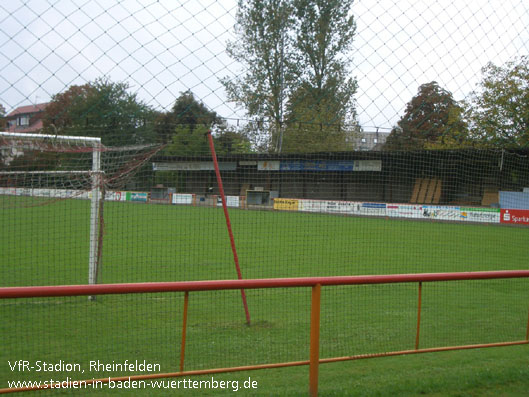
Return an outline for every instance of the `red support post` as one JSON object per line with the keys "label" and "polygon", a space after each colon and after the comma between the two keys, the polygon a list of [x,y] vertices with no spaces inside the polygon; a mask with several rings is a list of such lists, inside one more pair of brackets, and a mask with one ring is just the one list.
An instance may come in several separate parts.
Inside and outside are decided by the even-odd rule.
{"label": "red support post", "polygon": [[187,319],[188,309],[189,295],[189,291],[185,291],[184,300],[183,318],[182,329],[181,347],[180,356],[180,372],[184,371],[185,350],[186,342]]}
{"label": "red support post", "polygon": [[312,287],[311,304],[310,341],[310,353],[309,376],[309,396],[314,397],[318,395],[319,356],[319,351],[320,345],[319,341],[320,335],[320,318],[321,296],[321,284],[317,284]]}
{"label": "red support post", "polygon": [[[218,185],[225,217],[233,255],[238,278],[240,280],[242,280],[242,274],[240,268],[235,242],[232,230],[231,223],[227,207],[226,199],[224,191],[218,163],[216,153],[212,136],[211,131],[208,131],[207,135],[210,149],[213,161]],[[245,289],[241,289],[241,295],[243,303],[246,319],[247,324],[250,325],[250,316],[246,299]]]}
{"label": "red support post", "polygon": [[421,319],[422,296],[422,282],[418,282],[418,303],[417,320],[416,337],[415,346],[415,350],[418,350],[419,346],[420,327]]}
{"label": "red support post", "polygon": [[528,341],[529,343],[529,314],[528,316],[528,320],[526,334],[526,341]]}

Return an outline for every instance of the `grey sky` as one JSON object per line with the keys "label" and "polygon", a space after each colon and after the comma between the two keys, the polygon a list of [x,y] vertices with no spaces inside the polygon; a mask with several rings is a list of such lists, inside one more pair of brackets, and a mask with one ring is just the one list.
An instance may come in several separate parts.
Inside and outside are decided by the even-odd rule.
{"label": "grey sky", "polygon": [[[158,109],[169,109],[180,92],[189,89],[210,108],[226,118],[244,118],[244,112],[227,102],[219,78],[240,72],[241,68],[228,57],[225,51],[226,41],[234,39],[233,27],[236,10],[236,0],[123,0],[41,1],[0,0],[0,102],[9,111],[18,106],[49,100],[52,95],[65,90],[72,84],[81,84],[106,75],[113,81],[126,81],[144,102]],[[475,88],[481,76],[481,68],[491,61],[499,65],[514,57],[529,54],[529,2],[525,0],[456,0],[442,1],[394,0],[357,0],[352,10],[357,19],[357,33],[354,44],[352,74],[358,79],[359,89],[357,95],[359,119],[362,125],[391,128],[401,116],[405,105],[416,93],[419,85],[435,80],[453,93],[456,99],[462,99]]]}

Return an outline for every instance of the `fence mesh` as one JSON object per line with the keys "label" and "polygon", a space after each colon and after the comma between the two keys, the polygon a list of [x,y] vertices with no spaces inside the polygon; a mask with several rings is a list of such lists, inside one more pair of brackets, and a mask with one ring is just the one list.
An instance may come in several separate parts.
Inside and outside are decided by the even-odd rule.
{"label": "fence mesh", "polygon": [[[265,278],[528,269],[526,247],[529,241],[529,56],[529,5],[525,0],[473,2],[359,1],[122,1],[11,1],[0,6],[0,132],[0,268],[0,287],[232,279],[238,278],[207,132],[211,132],[216,152],[242,278]],[[179,371],[184,295],[180,293],[131,295],[0,300],[0,389],[13,380],[86,379],[143,373]],[[308,289],[246,290],[252,326],[246,326],[240,291],[190,293],[185,370],[307,360],[311,295]],[[500,342],[527,339],[527,281],[502,280],[424,285],[420,348]],[[322,298],[322,358],[379,353],[416,348],[417,285],[324,287]],[[126,360],[160,364],[152,371],[90,367],[91,361],[118,364]],[[82,370],[35,371],[36,363],[79,363]],[[25,372],[13,364],[27,359],[34,368]],[[101,139],[97,145],[85,143],[96,137]]]}

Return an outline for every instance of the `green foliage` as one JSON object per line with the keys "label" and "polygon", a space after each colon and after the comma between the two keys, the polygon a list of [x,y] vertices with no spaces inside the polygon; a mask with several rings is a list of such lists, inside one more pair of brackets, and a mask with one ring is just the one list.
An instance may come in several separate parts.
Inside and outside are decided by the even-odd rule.
{"label": "green foliage", "polygon": [[490,63],[482,69],[483,77],[477,90],[471,93],[469,99],[459,104],[452,97],[451,93],[443,89],[435,82],[422,85],[417,95],[408,103],[405,113],[386,141],[385,149],[394,150],[447,149],[472,147],[481,148],[529,148],[529,57],[523,56],[500,66]]}
{"label": "green foliage", "polygon": [[434,81],[420,86],[418,92],[407,105],[405,113],[387,139],[383,149],[390,150],[419,150],[427,148],[458,148],[465,147],[471,143],[468,137],[468,129],[462,118],[462,109],[453,98],[451,93],[440,86]]}
{"label": "green foliage", "polygon": [[252,146],[250,141],[247,137],[243,132],[238,132],[227,129],[223,129],[214,136],[215,147],[217,154],[225,155],[228,154],[237,154],[252,153],[253,151]]}
{"label": "green foliage", "polygon": [[0,106],[0,129],[2,129],[2,130],[7,126],[7,122],[5,118],[6,114],[6,110],[4,106],[1,103]]}
{"label": "green foliage", "polygon": [[186,91],[179,96],[170,112],[160,115],[156,124],[156,133],[162,141],[167,143],[164,153],[168,155],[192,155],[209,154],[210,150],[206,134],[211,130],[214,134],[216,150],[218,154],[237,153],[247,153],[251,151],[251,144],[244,134],[228,130],[223,121],[215,112],[208,109],[202,102],[198,101],[190,91]]}
{"label": "green foliage", "polygon": [[297,117],[296,121],[311,122],[310,117],[329,124],[355,122],[356,116],[353,100],[357,87],[355,79],[349,77],[349,69],[352,59],[348,55],[351,49],[356,28],[356,24],[350,12],[352,5],[352,0],[334,0],[323,2],[319,2],[311,0],[294,0],[296,15],[296,47],[298,60],[299,76],[295,92],[290,99],[289,107],[291,119]]}
{"label": "green foliage", "polygon": [[[323,2],[304,0],[288,0],[246,1],[240,0],[238,10],[236,32],[239,40],[228,44],[228,55],[245,66],[245,73],[230,80],[226,78],[222,81],[227,91],[229,99],[243,106],[250,117],[268,121],[266,149],[280,152],[319,151],[335,147],[352,148],[352,139],[346,134],[327,136],[317,131],[335,131],[334,126],[353,125],[352,130],[356,129],[356,113],[353,99],[357,88],[356,80],[349,77],[350,51],[355,31],[355,22],[350,12],[352,0]],[[299,123],[326,126],[319,130],[315,128],[303,129],[306,140],[295,142],[300,132]],[[262,134],[255,134],[255,141],[263,141]]]}
{"label": "green foliage", "polygon": [[233,59],[245,66],[245,73],[231,79],[225,78],[221,80],[227,92],[229,100],[245,107],[248,116],[259,119],[263,118],[271,120],[270,138],[268,144],[271,149],[278,144],[280,125],[284,117],[286,102],[297,74],[297,67],[292,57],[293,49],[293,41],[290,33],[293,24],[291,0],[239,0],[238,6],[236,28],[237,40],[228,43],[227,52]]}
{"label": "green foliage", "polygon": [[[159,116],[156,122],[156,132],[159,138],[163,142],[167,142],[174,141],[174,134],[184,133],[185,134],[192,134],[194,129],[199,126],[206,126],[207,129],[212,128],[222,123],[221,119],[215,112],[210,110],[201,102],[196,99],[191,91],[185,91],[177,98],[170,112],[164,113]],[[184,136],[182,140],[187,140]]]}
{"label": "green foliage", "polygon": [[445,126],[446,127],[438,137],[432,141],[427,141],[423,144],[425,149],[454,149],[477,148],[483,147],[480,142],[472,138],[467,125],[464,120],[464,111],[462,107],[456,104],[456,105],[449,108]]}
{"label": "green foliage", "polygon": [[[352,118],[347,113],[347,104],[353,98],[346,94],[337,92],[333,95],[322,94],[323,91],[311,86],[307,83],[304,87],[297,90],[293,95],[290,102],[284,134],[282,149],[284,153],[303,152],[343,151],[354,149],[354,137],[361,129],[356,122],[352,122]],[[327,88],[327,91],[336,91],[337,87]],[[320,100],[315,101],[319,96]]]}
{"label": "green foliage", "polygon": [[183,179],[179,172],[171,171],[156,171],[154,174],[154,185],[161,185],[167,187],[173,187],[177,188],[177,191],[181,191],[181,184],[183,183]]}
{"label": "green foliage", "polygon": [[326,1],[304,0],[294,0],[296,23],[295,31],[296,35],[296,47],[298,51],[302,83],[307,83],[315,89],[324,91],[326,87],[334,87],[342,85],[337,80],[344,80],[344,75],[351,60],[343,56],[351,50],[356,27],[351,11],[353,0],[330,0]]}
{"label": "green foliage", "polygon": [[[164,150],[164,153],[168,155],[177,155],[181,156],[198,155],[204,154],[209,155],[210,151],[207,135],[210,128],[204,125],[191,125],[181,125],[175,128],[171,141]],[[234,131],[222,130],[219,133],[214,135],[215,150],[218,155],[238,153],[251,153],[251,145],[248,139],[243,135]]]}
{"label": "green foliage", "polygon": [[164,153],[170,155],[178,155],[183,156],[190,155],[205,154],[209,153],[209,147],[206,134],[209,132],[209,126],[188,124],[190,125],[180,125],[176,127],[172,136],[171,141],[164,150]]}
{"label": "green foliage", "polygon": [[472,136],[484,145],[491,147],[529,147],[529,56],[522,56],[499,67],[490,63],[482,69],[483,78],[479,85],[479,89],[472,93],[466,104],[467,116],[471,128]]}
{"label": "green foliage", "polygon": [[337,124],[311,123],[300,123],[291,123],[285,128],[283,146],[283,152],[288,153],[325,152],[335,152],[352,150],[354,147],[354,137],[356,132],[350,129],[350,126]]}
{"label": "green foliage", "polygon": [[112,145],[137,144],[151,142],[154,138],[154,132],[148,121],[152,119],[154,111],[138,99],[136,95],[128,92],[129,87],[127,83],[114,83],[105,78],[101,78],[81,86],[71,86],[67,91],[54,95],[51,102],[46,108],[43,119],[45,133],[78,136],[97,136],[102,138],[103,144]]}

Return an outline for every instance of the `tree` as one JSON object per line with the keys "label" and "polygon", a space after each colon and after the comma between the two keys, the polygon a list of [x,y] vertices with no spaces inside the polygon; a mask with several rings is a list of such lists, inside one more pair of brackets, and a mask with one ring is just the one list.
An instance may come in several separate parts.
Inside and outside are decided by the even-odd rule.
{"label": "tree", "polygon": [[7,124],[5,116],[6,116],[6,111],[5,107],[1,104],[0,105],[0,130],[4,130],[6,128]]}
{"label": "tree", "polygon": [[222,128],[214,135],[214,141],[217,154],[223,155],[230,154],[245,154],[253,152],[252,147],[250,140],[245,133],[241,132],[234,131],[228,128]]}
{"label": "tree", "polygon": [[446,121],[446,127],[436,140],[424,142],[424,149],[453,149],[476,148],[480,147],[479,143],[469,133],[468,125],[464,120],[464,108],[459,104],[457,103],[448,109],[448,115]]}
{"label": "tree", "polygon": [[174,132],[169,143],[162,153],[170,155],[188,156],[192,155],[209,154],[209,146],[206,135],[210,128],[206,125],[201,124],[196,126],[190,125],[179,125],[175,127]]}
{"label": "tree", "polygon": [[[51,130],[62,131],[69,128],[73,129],[75,125],[82,124],[78,119],[82,108],[85,107],[85,102],[90,95],[93,95],[94,88],[89,84],[79,86],[75,85],[69,87],[65,92],[54,95],[45,110],[43,117],[44,129]],[[55,131],[49,131],[53,133]]]}
{"label": "tree", "polygon": [[225,78],[221,80],[227,92],[228,99],[246,108],[247,114],[250,118],[271,120],[272,124],[271,133],[269,137],[268,146],[278,148],[278,141],[284,116],[286,101],[291,90],[295,75],[295,65],[292,57],[293,45],[291,30],[293,22],[291,0],[239,0],[236,18],[236,30],[237,40],[228,43],[227,51],[230,56],[245,67],[245,71],[240,75],[232,79]]}
{"label": "tree", "polygon": [[[282,148],[284,152],[344,151],[354,149],[354,139],[360,128],[356,119],[352,95],[343,91],[336,85],[320,90],[306,83],[292,94],[289,102],[284,133]],[[331,86],[336,81],[332,80]]]}
{"label": "tree", "polygon": [[213,111],[208,109],[206,105],[196,99],[191,91],[185,91],[178,97],[171,111],[160,116],[157,123],[156,130],[162,141],[168,143],[164,153],[172,155],[188,155],[207,154],[210,150],[206,135],[209,130],[213,131],[218,154],[247,152],[251,146],[248,139],[242,134],[229,130],[222,119]]}
{"label": "tree", "polygon": [[295,44],[299,74],[296,97],[290,99],[293,108],[300,99],[308,107],[315,118],[326,119],[329,124],[343,122],[350,116],[354,116],[348,122],[355,119],[353,98],[357,88],[356,80],[349,76],[349,70],[352,59],[350,54],[356,29],[356,25],[351,12],[352,0],[294,0],[294,5],[296,17],[296,39]]}
{"label": "tree", "polygon": [[357,122],[354,98],[357,88],[357,81],[348,75],[352,58],[349,55],[357,26],[351,13],[352,0],[343,1],[339,0],[320,1],[316,0],[294,0],[296,38],[295,42],[298,70],[298,83],[289,100],[287,108],[287,123],[290,127],[285,130],[284,145],[285,151],[332,151],[353,149],[354,135],[359,129]]}
{"label": "tree", "polygon": [[196,99],[190,90],[182,92],[175,102],[170,112],[165,113],[160,115],[156,123],[156,133],[163,142],[171,141],[175,132],[175,128],[179,128],[179,131],[188,129],[190,133],[198,126],[206,126],[211,129],[223,122],[216,112],[210,110],[201,102]]}
{"label": "tree", "polygon": [[427,148],[456,147],[463,147],[468,141],[468,129],[462,118],[462,109],[454,99],[450,92],[440,87],[437,82],[434,81],[420,86],[418,92],[407,105],[404,116],[400,119],[388,137],[384,146],[385,150],[418,150]]}
{"label": "tree", "polygon": [[214,111],[210,111],[203,103],[196,100],[192,92],[188,90],[180,94],[170,112],[162,115],[157,122],[156,130],[158,135],[163,141],[169,143],[163,153],[174,155],[187,155],[208,153],[209,149],[205,133],[221,122],[220,117]]}
{"label": "tree", "polygon": [[466,104],[467,116],[473,137],[485,146],[500,147],[529,147],[529,56],[522,56],[499,67],[490,63],[482,69],[483,77],[479,85],[479,89],[471,94]]}
{"label": "tree", "polygon": [[289,124],[285,129],[285,137],[283,147],[283,152],[288,153],[332,152],[343,151],[349,151],[354,149],[354,138],[357,131],[346,125],[334,124],[333,125],[318,123],[300,123]]}
{"label": "tree", "polygon": [[114,83],[105,78],[101,78],[89,83],[79,86],[71,86],[67,91],[54,95],[50,103],[46,108],[43,119],[45,131],[54,134],[81,136],[98,136],[102,138],[103,144],[139,144],[154,141],[154,135],[151,120],[154,114],[153,110],[138,99],[136,95],[128,92],[129,87],[127,83]]}
{"label": "tree", "polygon": [[291,153],[296,152],[339,151],[350,150],[354,149],[354,138],[359,129],[358,123],[347,122],[346,111],[336,100],[336,96],[324,97],[318,103],[318,109],[314,110],[314,98],[307,95],[308,86],[307,90],[302,88],[293,93],[289,107],[283,140],[282,151]]}
{"label": "tree", "polygon": [[[242,77],[223,81],[230,99],[245,107],[248,114],[263,125],[266,120],[270,126],[268,148],[277,151],[303,151],[303,146],[309,142],[316,151],[336,146],[337,136],[342,137],[339,147],[343,149],[351,142],[345,129],[334,128],[357,122],[353,98],[357,88],[356,80],[349,77],[350,51],[355,31],[355,24],[351,12],[352,0],[265,0],[239,0],[236,30],[238,41],[228,46],[228,53],[247,68]],[[326,128],[299,129],[299,123],[321,125]],[[320,131],[341,131],[338,135],[327,136]],[[308,138],[301,142],[296,142],[302,132]],[[258,134],[256,141],[263,136]]]}

